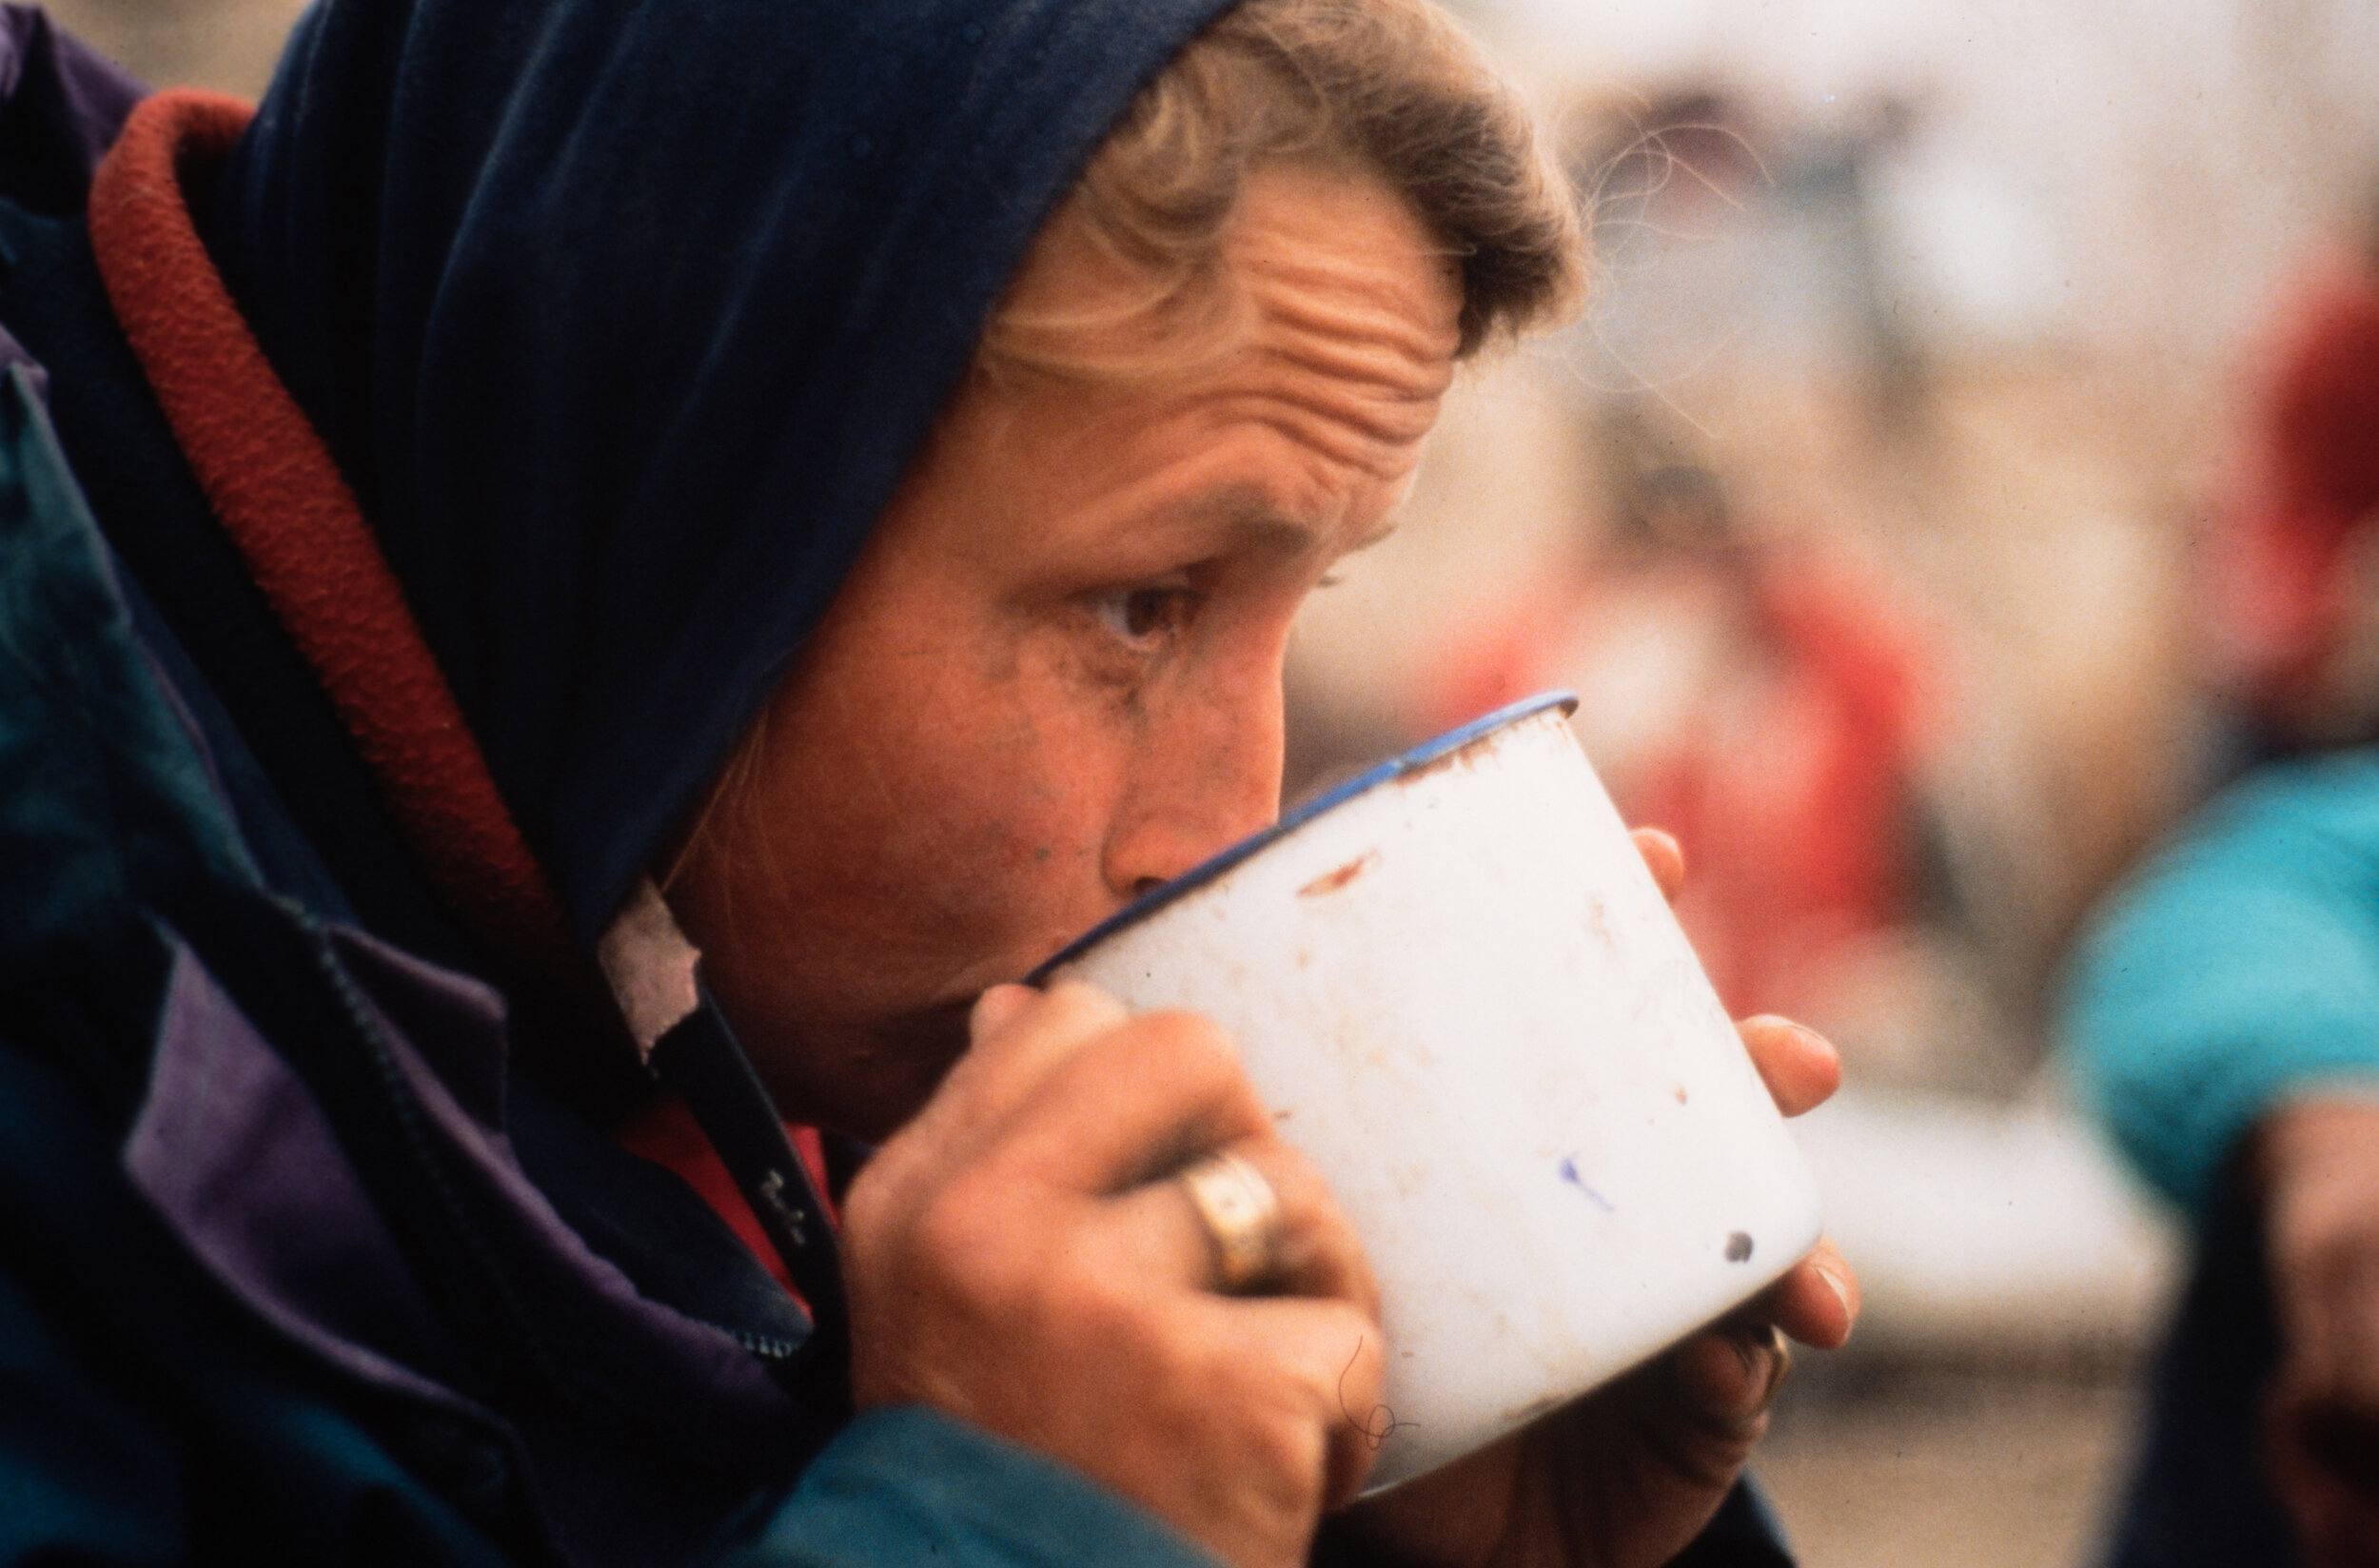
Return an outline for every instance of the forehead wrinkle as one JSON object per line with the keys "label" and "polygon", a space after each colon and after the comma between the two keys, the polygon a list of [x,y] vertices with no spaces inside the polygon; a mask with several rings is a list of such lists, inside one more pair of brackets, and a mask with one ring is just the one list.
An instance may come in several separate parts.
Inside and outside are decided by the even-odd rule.
{"label": "forehead wrinkle", "polygon": [[1227,247],[1232,264],[1263,313],[1324,323],[1343,319],[1347,332],[1398,343],[1417,361],[1451,357],[1459,347],[1463,290],[1458,270],[1448,257],[1380,234],[1378,249],[1356,250],[1345,236],[1305,236],[1273,225],[1256,224],[1233,236],[1239,243]]}
{"label": "forehead wrinkle", "polygon": [[1394,267],[1375,266],[1337,257],[1259,256],[1241,261],[1252,295],[1266,314],[1323,325],[1344,321],[1341,331],[1396,342],[1416,360],[1450,357],[1459,346],[1461,290],[1453,278],[1440,270],[1428,275],[1444,286],[1417,288]]}
{"label": "forehead wrinkle", "polygon": [[1396,363],[1382,363],[1379,354],[1307,339],[1268,346],[1264,355],[1270,363],[1288,372],[1268,391],[1278,400],[1350,424],[1369,438],[1387,442],[1410,442],[1420,441],[1434,424],[1445,384],[1408,374],[1399,375]]}
{"label": "forehead wrinkle", "polygon": [[1301,334],[1271,334],[1268,341],[1249,347],[1252,371],[1232,402],[1254,410],[1255,416],[1346,461],[1361,447],[1380,449],[1361,462],[1366,469],[1393,465],[1398,448],[1416,446],[1434,424],[1449,374],[1442,378],[1392,349],[1336,337]]}
{"label": "forehead wrinkle", "polygon": [[1432,353],[1409,334],[1398,335],[1393,323],[1342,313],[1305,312],[1274,316],[1255,350],[1345,382],[1394,403],[1435,403],[1454,380],[1451,356]]}
{"label": "forehead wrinkle", "polygon": [[1429,316],[1397,291],[1381,290],[1370,299],[1341,289],[1308,291],[1264,291],[1257,296],[1260,317],[1256,331],[1258,338],[1286,337],[1347,366],[1350,373],[1409,395],[1437,397],[1451,381],[1459,333],[1450,316],[1435,330]]}
{"label": "forehead wrinkle", "polygon": [[1265,350],[1265,366],[1283,373],[1269,374],[1231,394],[1224,407],[1233,417],[1253,420],[1332,459],[1389,478],[1410,462],[1437,418],[1439,400],[1434,393],[1413,394],[1376,382],[1352,382],[1337,374],[1313,374],[1318,362],[1289,344]]}
{"label": "forehead wrinkle", "polygon": [[1327,419],[1345,422],[1367,440],[1390,445],[1419,441],[1435,421],[1441,400],[1454,379],[1451,330],[1441,339],[1385,299],[1381,308],[1349,307],[1334,296],[1268,300],[1262,324],[1248,349],[1268,396]]}
{"label": "forehead wrinkle", "polygon": [[1312,410],[1276,400],[1246,416],[1248,420],[1314,453],[1327,461],[1379,482],[1399,483],[1418,465],[1419,440],[1381,439],[1355,425],[1339,412]]}

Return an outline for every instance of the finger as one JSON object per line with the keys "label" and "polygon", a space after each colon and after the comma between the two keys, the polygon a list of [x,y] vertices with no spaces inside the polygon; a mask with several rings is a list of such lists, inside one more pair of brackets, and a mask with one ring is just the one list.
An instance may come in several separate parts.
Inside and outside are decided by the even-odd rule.
{"label": "finger", "polygon": [[2297,1436],[2303,1402],[2283,1389],[2268,1401],[2264,1409],[2262,1466],[2267,1483],[2291,1519],[2310,1559],[2320,1561],[2321,1546],[2335,1509],[2334,1487],[2312,1464]]}
{"label": "finger", "polygon": [[2338,1398],[2367,1420],[2379,1419],[2379,1294],[2370,1265],[2378,1261],[2365,1255],[2347,1292],[2346,1320],[2338,1336],[2349,1347],[2339,1362],[2345,1373],[2339,1380]]}
{"label": "finger", "polygon": [[[1357,1502],[1341,1517],[1350,1535],[1400,1556],[1380,1560],[1480,1564],[1510,1560],[1514,1509],[1530,1450],[1530,1436],[1543,1426],[1562,1424],[1575,1405],[1519,1432],[1507,1435],[1429,1472],[1424,1480]],[[1355,1404],[1347,1412],[1351,1430],[1366,1448],[1382,1448],[1396,1436],[1395,1415],[1385,1402],[1366,1411]],[[1591,1466],[1556,1466],[1563,1479],[1593,1474]]]}
{"label": "finger", "polygon": [[1750,1317],[1772,1323],[1795,1340],[1819,1349],[1837,1349],[1851,1336],[1859,1309],[1860,1294],[1857,1276],[1829,1237],[1821,1237],[1810,1253],[1760,1295],[1749,1310]]}
{"label": "finger", "polygon": [[1032,1003],[1039,994],[1032,987],[1013,983],[992,986],[978,997],[970,1016],[970,1039],[978,1043],[990,1035],[1000,1031]]}
{"label": "finger", "polygon": [[1762,1432],[1768,1411],[1784,1382],[1791,1364],[1789,1348],[1771,1324],[1748,1321],[1733,1321],[1692,1336],[1670,1353],[1675,1386],[1698,1423],[1716,1436],[1749,1443]]}
{"label": "finger", "polygon": [[995,986],[979,997],[970,1020],[971,1047],[951,1071],[926,1113],[973,1127],[988,1127],[1001,1123],[1032,1095],[1052,1067],[1101,1034],[1125,1023],[1129,1016],[1121,1004],[1095,987],[1077,981],[1061,981],[1041,992],[1023,986]]}
{"label": "finger", "polygon": [[1659,828],[1640,827],[1631,831],[1631,837],[1665,900],[1674,902],[1682,888],[1685,872],[1685,863],[1681,846],[1673,835]]}
{"label": "finger", "polygon": [[2319,1395],[2284,1382],[2265,1405],[2263,1466],[2271,1490],[2296,1528],[2307,1562],[2317,1568],[2358,1568],[2379,1562],[2379,1495],[2372,1486],[2370,1444],[2367,1432],[2346,1455],[2337,1452],[2337,1411]]}
{"label": "finger", "polygon": [[1130,1015],[1119,1002],[1092,984],[1062,979],[1043,991],[1020,985],[995,985],[979,997],[971,1019],[972,1059],[1003,1075],[1031,1075],[1033,1067],[1058,1060],[1082,1042],[1124,1022]]}
{"label": "finger", "polygon": [[1381,1448],[1397,1430],[1397,1417],[1384,1401],[1387,1345],[1375,1318],[1344,1303],[1273,1298],[1216,1301],[1244,1349],[1244,1364],[1264,1368],[1274,1389],[1249,1392],[1250,1399],[1280,1398],[1279,1388],[1289,1387],[1303,1400],[1326,1444],[1324,1510],[1334,1509],[1352,1499]]}
{"label": "finger", "polygon": [[[1278,1204],[1272,1264],[1255,1288],[1265,1293],[1339,1299],[1374,1317],[1378,1310],[1377,1286],[1356,1231],[1330,1195],[1321,1175],[1303,1156],[1277,1137],[1239,1139],[1223,1150],[1246,1161],[1272,1189]],[[1206,1222],[1179,1179],[1170,1176],[1146,1184],[1118,1198],[1109,1208],[1114,1224],[1131,1237],[1133,1252],[1150,1278],[1171,1279],[1199,1289],[1216,1289],[1221,1282],[1221,1259]]]}
{"label": "finger", "polygon": [[2339,1386],[2347,1375],[2354,1335],[2338,1270],[2326,1260],[2306,1261],[2279,1253],[2273,1266],[2275,1304],[2281,1309],[2285,1382],[2309,1398]]}
{"label": "finger", "polygon": [[1241,1068],[1236,1050],[1218,1026],[1190,1014],[1167,1010],[1130,1018],[1080,1045],[1043,1074],[1031,1097],[1004,1130],[1000,1162],[1027,1177],[1073,1192],[1118,1193],[1177,1167],[1198,1152],[1269,1131],[1269,1119]]}
{"label": "finger", "polygon": [[2307,1315],[2321,1319],[2319,1358],[2307,1347],[2290,1343],[2290,1358],[2310,1372],[2317,1369],[2325,1394],[2341,1409],[2379,1418],[2379,1260],[2370,1238],[2358,1234],[2356,1245],[2320,1271],[2319,1305]]}
{"label": "finger", "polygon": [[1779,1108],[1785,1116],[1798,1116],[1824,1103],[1839,1088],[1842,1065],[1837,1049],[1821,1035],[1803,1026],[1775,1015],[1760,1015],[1738,1021],[1737,1028],[1746,1049]]}

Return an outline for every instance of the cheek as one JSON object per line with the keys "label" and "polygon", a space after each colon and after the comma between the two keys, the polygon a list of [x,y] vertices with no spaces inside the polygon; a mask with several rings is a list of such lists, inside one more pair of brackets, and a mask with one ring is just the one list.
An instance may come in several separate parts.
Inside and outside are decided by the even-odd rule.
{"label": "cheek", "polygon": [[890,762],[914,788],[910,807],[880,825],[889,860],[926,910],[954,935],[962,928],[995,953],[1004,970],[1032,964],[1106,912],[1098,869],[1121,765],[1106,733],[1088,725],[1029,675],[1013,681],[954,691],[934,707],[932,722],[908,736]]}
{"label": "cheek", "polygon": [[737,874],[759,882],[782,938],[775,960],[823,984],[899,990],[907,1003],[925,988],[989,984],[1029,966],[1101,913],[1095,877],[1112,769],[1044,702],[1030,659],[991,664],[943,649],[913,660],[829,661],[805,676],[774,712],[765,783],[757,791],[775,818],[755,835],[767,849]]}
{"label": "cheek", "polygon": [[1068,871],[1095,861],[1092,814],[1085,810],[1085,792],[1065,788],[1064,769],[1052,765],[1052,749],[1028,726],[1000,726],[993,714],[954,714],[930,733],[881,746],[870,755],[865,785],[855,778],[852,813],[826,850],[842,874],[836,880],[886,924],[930,941],[1000,946],[1027,935],[1009,929],[1035,925],[1036,906],[1052,901]]}

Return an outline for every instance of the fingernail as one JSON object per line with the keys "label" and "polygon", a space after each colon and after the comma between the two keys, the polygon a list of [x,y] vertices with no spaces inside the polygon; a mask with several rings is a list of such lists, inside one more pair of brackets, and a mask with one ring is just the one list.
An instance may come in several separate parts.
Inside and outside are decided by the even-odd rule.
{"label": "fingernail", "polygon": [[1818,1276],[1836,1297],[1842,1307],[1846,1318],[1855,1321],[1855,1310],[1853,1306],[1848,1283],[1836,1269],[1823,1263],[1811,1264]]}

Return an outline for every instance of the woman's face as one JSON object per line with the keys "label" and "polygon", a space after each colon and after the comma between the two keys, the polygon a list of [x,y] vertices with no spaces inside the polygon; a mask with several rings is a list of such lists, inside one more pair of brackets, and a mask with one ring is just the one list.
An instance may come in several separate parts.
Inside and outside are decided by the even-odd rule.
{"label": "woman's face", "polygon": [[[704,956],[704,974],[788,1115],[879,1139],[918,1107],[964,1044],[964,1011],[987,986],[1015,978],[1126,901],[1272,820],[1279,801],[1284,651],[1294,611],[1337,559],[1385,533],[1451,376],[1460,284],[1402,202],[1378,186],[1283,168],[1251,179],[1225,250],[1257,311],[1247,340],[1228,357],[1162,383],[1119,388],[1032,377],[973,377],[905,480],[857,564],[770,704],[740,787],[726,793],[670,880],[670,903]],[[1021,287],[1037,304],[1097,294],[1091,263],[1060,249],[1038,258]]]}

